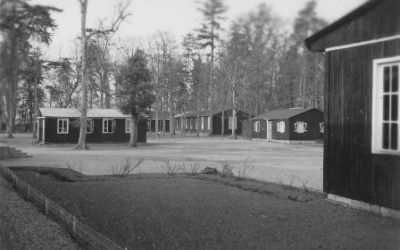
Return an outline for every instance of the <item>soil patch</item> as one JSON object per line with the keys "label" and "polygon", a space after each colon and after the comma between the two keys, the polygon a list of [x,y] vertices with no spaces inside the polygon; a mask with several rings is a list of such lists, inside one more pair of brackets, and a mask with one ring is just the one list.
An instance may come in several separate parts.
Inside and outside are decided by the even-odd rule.
{"label": "soil patch", "polygon": [[[240,179],[226,179],[219,177],[202,176],[192,177],[181,175],[170,176],[164,175],[139,175],[122,178],[114,177],[105,177],[90,179],[70,173],[66,175],[74,176],[68,181],[53,174],[42,174],[32,169],[26,170],[18,169],[17,175],[28,182],[98,231],[130,249],[306,249],[400,249],[400,222],[327,202],[321,195],[297,189]],[[64,175],[69,170],[63,170]]]}

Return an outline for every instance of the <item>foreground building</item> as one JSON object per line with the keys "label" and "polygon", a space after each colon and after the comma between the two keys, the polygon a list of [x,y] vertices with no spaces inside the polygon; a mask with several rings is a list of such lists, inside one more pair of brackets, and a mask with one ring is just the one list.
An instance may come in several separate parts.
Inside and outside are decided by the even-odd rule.
{"label": "foreground building", "polygon": [[[37,123],[38,127],[37,136],[39,143],[77,143],[79,138],[80,117],[81,113],[78,109],[44,108],[40,108]],[[130,124],[131,120],[130,116],[122,114],[119,110],[113,109],[88,109],[87,114],[87,124],[86,141],[89,143],[117,143],[128,142],[130,137]],[[139,121],[138,142],[146,142],[146,121]]]}
{"label": "foreground building", "polygon": [[330,199],[342,201],[354,206],[385,214],[392,213],[399,217],[400,203],[400,85],[399,79],[400,59],[400,0],[372,0],[367,2],[347,15],[306,39],[306,46],[312,51],[325,53],[326,76],[325,81],[325,108],[324,189]]}
{"label": "foreground building", "polygon": [[270,141],[274,141],[290,143],[295,142],[307,142],[311,141],[322,140],[324,132],[323,112],[314,108],[304,109],[306,108],[291,108],[289,109],[274,110],[264,114],[262,114],[251,119],[252,125],[252,138],[261,139],[265,139]]}

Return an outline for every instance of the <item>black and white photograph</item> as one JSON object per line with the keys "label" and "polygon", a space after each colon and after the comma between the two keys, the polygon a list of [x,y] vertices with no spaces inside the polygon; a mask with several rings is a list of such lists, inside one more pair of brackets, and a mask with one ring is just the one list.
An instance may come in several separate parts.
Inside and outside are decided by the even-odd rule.
{"label": "black and white photograph", "polygon": [[400,250],[400,0],[0,0],[0,250],[134,250],[138,249],[293,250],[327,249]]}

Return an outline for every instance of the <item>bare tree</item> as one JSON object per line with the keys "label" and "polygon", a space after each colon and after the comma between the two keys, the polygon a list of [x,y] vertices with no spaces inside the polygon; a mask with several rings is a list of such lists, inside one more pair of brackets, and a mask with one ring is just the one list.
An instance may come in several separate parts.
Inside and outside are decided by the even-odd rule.
{"label": "bare tree", "polygon": [[[213,111],[214,93],[214,62],[216,43],[219,38],[218,30],[221,30],[221,22],[224,18],[223,15],[227,10],[227,8],[223,2],[223,0],[206,0],[203,4],[202,8],[199,9],[203,15],[204,21],[200,29],[198,29],[198,39],[200,40],[200,44],[203,48],[210,47],[210,55],[211,59],[210,66],[209,91],[209,110],[212,116]],[[210,132],[211,136],[213,129],[212,122],[211,121]]]}
{"label": "bare tree", "polygon": [[80,128],[78,144],[77,143],[76,149],[87,149],[86,138],[87,120],[88,98],[88,83],[89,85],[87,62],[87,50],[88,40],[92,37],[99,34],[105,34],[112,33],[117,31],[120,25],[130,14],[125,12],[128,6],[129,6],[129,2],[121,2],[118,4],[117,15],[108,28],[104,28],[96,29],[86,28],[86,16],[87,12],[88,0],[79,0],[81,7],[81,39],[82,61],[82,67],[81,74],[82,72],[81,93],[81,107]]}

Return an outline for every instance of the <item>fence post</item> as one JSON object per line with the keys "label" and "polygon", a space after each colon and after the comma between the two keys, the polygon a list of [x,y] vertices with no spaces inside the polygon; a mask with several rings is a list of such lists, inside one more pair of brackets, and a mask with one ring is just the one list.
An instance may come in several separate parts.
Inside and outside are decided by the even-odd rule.
{"label": "fence post", "polygon": [[76,218],[77,217],[73,216],[72,221],[72,230],[74,234],[76,230]]}

